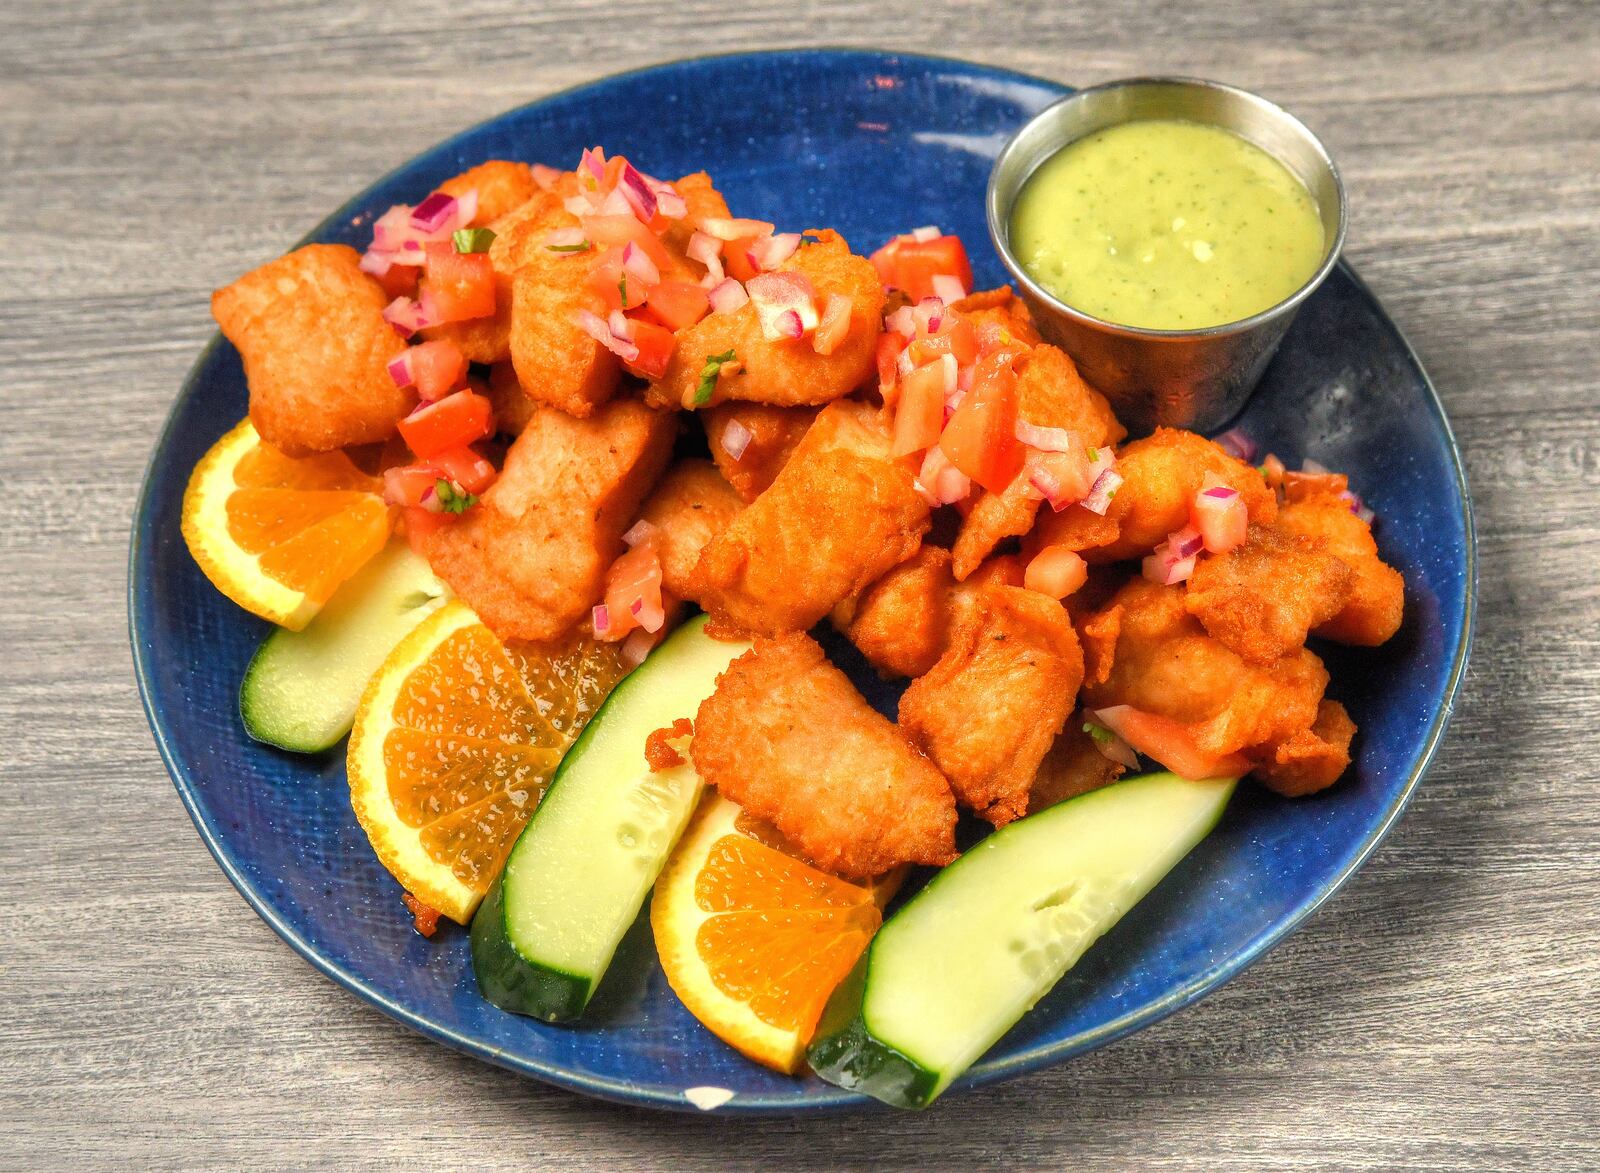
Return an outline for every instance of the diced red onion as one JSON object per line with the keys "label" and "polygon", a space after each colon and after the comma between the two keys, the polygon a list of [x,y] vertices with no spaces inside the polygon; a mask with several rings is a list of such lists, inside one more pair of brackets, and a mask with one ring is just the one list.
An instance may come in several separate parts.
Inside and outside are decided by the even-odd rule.
{"label": "diced red onion", "polygon": [[629,634],[621,644],[620,655],[624,662],[632,667],[636,667],[643,662],[656,644],[658,633],[640,629]]}
{"label": "diced red onion", "polygon": [[413,210],[410,216],[410,225],[423,233],[439,232],[457,213],[457,199],[442,192],[434,192]]}
{"label": "diced red onion", "polygon": [[533,164],[530,168],[534,182],[544,191],[551,191],[562,174],[558,169],[542,164]]}
{"label": "diced red onion", "polygon": [[1014,429],[1015,437],[1024,444],[1041,451],[1065,452],[1072,450],[1077,444],[1077,439],[1074,433],[1067,429],[1033,424],[1019,418]]}
{"label": "diced red onion", "polygon": [[620,188],[613,188],[599,204],[595,214],[607,216],[634,216],[634,209]]}
{"label": "diced red onion", "polygon": [[808,279],[801,273],[785,271],[756,274],[746,284],[746,290],[756,309],[764,337],[770,340],[798,340],[819,323],[815,302],[815,291]]}
{"label": "diced red onion", "polygon": [[802,338],[805,333],[805,326],[798,310],[791,309],[780,312],[773,321],[772,328],[778,337],[792,340]]}
{"label": "diced red onion", "polygon": [[945,421],[947,422],[959,407],[969,391],[958,387],[957,391],[946,398],[945,409]]}
{"label": "diced red onion", "polygon": [[1198,529],[1191,525],[1169,535],[1166,543],[1176,556],[1181,559],[1197,555],[1204,547],[1204,540]]}
{"label": "diced red onion", "polygon": [[739,461],[753,438],[752,431],[736,418],[728,423],[721,436],[721,448],[735,462]]}
{"label": "diced red onion", "polygon": [[674,186],[642,172],[641,177],[656,197],[658,214],[670,219],[682,219],[687,216],[688,208],[686,201]]}
{"label": "diced red onion", "polygon": [[1308,458],[1302,461],[1301,471],[1307,473],[1315,475],[1331,475],[1333,470],[1313,459]]}
{"label": "diced red onion", "polygon": [[915,338],[916,324],[911,306],[903,306],[887,316],[885,323],[887,329],[908,339]]}
{"label": "diced red onion", "polygon": [[661,277],[658,267],[645,252],[630,240],[624,246],[621,259],[622,268],[626,274],[646,286],[652,286],[660,283]]}
{"label": "diced red onion", "polygon": [[775,224],[751,219],[707,217],[700,220],[699,229],[706,234],[723,241],[731,241],[747,237],[768,235],[775,231]]}
{"label": "diced red onion", "polygon": [[742,284],[733,278],[725,278],[709,291],[708,298],[712,312],[726,313],[736,311],[749,301],[749,296]]}
{"label": "diced red onion", "polygon": [[1104,516],[1115,493],[1123,482],[1123,477],[1112,469],[1106,468],[1095,480],[1089,494],[1079,504],[1087,511]]}
{"label": "diced red onion", "polygon": [[657,527],[645,519],[639,519],[621,538],[630,549],[643,542],[652,540],[657,532]]}
{"label": "diced red onion", "polygon": [[603,148],[597,146],[593,148],[587,148],[582,152],[577,170],[581,176],[586,171],[597,186],[605,181],[605,160]]}
{"label": "diced red onion", "polygon": [[621,191],[637,218],[642,222],[648,224],[654,219],[658,208],[658,200],[655,192],[645,181],[643,176],[629,163],[625,163],[618,181],[617,189]]}
{"label": "diced red onion", "polygon": [[616,338],[630,342],[634,340],[635,334],[635,327],[633,321],[627,317],[623,311],[619,309],[611,311],[607,321],[608,328]]}
{"label": "diced red onion", "polygon": [[595,205],[586,195],[580,194],[563,199],[563,208],[569,213],[576,216],[582,217],[593,213]]}
{"label": "diced red onion", "polygon": [[781,233],[757,239],[751,250],[755,263],[755,267],[763,271],[769,271],[777,268],[797,251],[801,240],[801,233]]}
{"label": "diced red onion", "polygon": [[419,330],[433,324],[424,306],[408,297],[398,296],[382,311],[383,318],[404,338],[409,338]]}
{"label": "diced red onion", "polygon": [[724,279],[725,271],[720,257],[722,241],[703,232],[696,231],[691,236],[685,250],[688,257],[706,266],[708,286],[713,287]]}
{"label": "diced red onion", "polygon": [[967,292],[958,277],[940,274],[932,277],[932,285],[933,293],[947,304],[952,304],[962,300],[967,296]]}
{"label": "diced red onion", "polygon": [[909,351],[903,349],[896,358],[896,369],[899,376],[903,377],[909,375],[917,368]]}
{"label": "diced red onion", "polygon": [[1028,471],[1028,486],[1037,492],[1041,498],[1051,503],[1053,509],[1059,511],[1060,507],[1055,504],[1064,496],[1063,488],[1059,480],[1050,469],[1041,464],[1032,464]]}
{"label": "diced red onion", "polygon": [[609,608],[603,603],[593,607],[591,620],[595,635],[600,638],[604,638],[610,627]]}
{"label": "diced red onion", "polygon": [[587,242],[584,230],[580,227],[568,227],[551,231],[545,238],[545,248],[558,250],[575,249]]}
{"label": "diced red onion", "polygon": [[1193,572],[1196,560],[1194,555],[1179,557],[1168,545],[1163,544],[1143,560],[1142,573],[1145,578],[1163,585],[1173,585],[1187,580]]}
{"label": "diced red onion", "polygon": [[918,227],[907,234],[910,240],[919,243],[924,243],[936,239],[943,234],[937,226],[931,226]]}
{"label": "diced red onion", "polygon": [[1241,429],[1234,428],[1216,437],[1214,442],[1228,454],[1247,463],[1253,460],[1258,447],[1255,441]]}
{"label": "diced red onion", "polygon": [[912,319],[918,331],[928,335],[937,334],[942,324],[945,307],[944,301],[937,297],[928,297],[921,300],[912,311]]}
{"label": "diced red onion", "polygon": [[374,249],[370,249],[361,256],[358,266],[360,270],[374,277],[384,277],[394,265],[394,256],[392,252]]}
{"label": "diced red onion", "polygon": [[398,250],[404,241],[413,239],[411,221],[412,206],[396,204],[374,222],[372,247],[376,250],[392,252]]}
{"label": "diced red onion", "polygon": [[590,336],[624,361],[629,362],[635,361],[639,356],[639,348],[627,340],[616,337],[609,327],[606,321],[587,310],[578,310],[574,316],[575,322]]}
{"label": "diced red onion", "polygon": [[1084,714],[1086,719],[1104,731],[1104,737],[1092,737],[1096,749],[1107,759],[1133,770],[1139,769],[1139,760],[1136,752],[1126,740],[1108,727],[1099,712],[1085,709]]}
{"label": "diced red onion", "polygon": [[390,362],[387,366],[387,370],[396,387],[403,390],[409,388],[414,385],[415,380],[411,367],[411,351],[408,349]]}
{"label": "diced red onion", "polygon": [[1227,485],[1214,485],[1200,491],[1202,496],[1220,501],[1226,501],[1239,495],[1237,490]]}
{"label": "diced red onion", "polygon": [[1375,517],[1374,511],[1367,507],[1361,498],[1351,490],[1345,490],[1339,494],[1340,498],[1348,503],[1351,512],[1364,522],[1370,525]]}

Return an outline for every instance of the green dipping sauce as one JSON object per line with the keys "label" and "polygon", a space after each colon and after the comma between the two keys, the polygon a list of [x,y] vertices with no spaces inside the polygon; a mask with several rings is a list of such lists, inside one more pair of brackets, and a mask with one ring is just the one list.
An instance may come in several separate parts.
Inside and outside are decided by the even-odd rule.
{"label": "green dipping sauce", "polygon": [[1317,205],[1307,188],[1270,154],[1225,129],[1181,120],[1146,120],[1117,125],[1069,144],[1039,167],[1021,190],[1012,215],[1010,245],[1023,267],[1047,290],[1075,309],[1112,323],[1159,330],[1195,330],[1237,321],[1270,308],[1297,290],[1321,265],[1327,242]]}

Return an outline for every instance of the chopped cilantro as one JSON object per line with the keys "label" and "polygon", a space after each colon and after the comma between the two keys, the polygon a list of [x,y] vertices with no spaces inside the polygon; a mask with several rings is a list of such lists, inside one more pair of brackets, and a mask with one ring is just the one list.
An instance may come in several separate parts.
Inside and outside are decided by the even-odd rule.
{"label": "chopped cilantro", "polygon": [[1083,726],[1083,731],[1089,735],[1097,744],[1103,745],[1111,743],[1114,739],[1113,734],[1105,728],[1092,722],[1086,722]]}
{"label": "chopped cilantro", "polygon": [[734,349],[731,348],[721,354],[708,357],[702,370],[694,400],[695,407],[706,406],[711,400],[719,374],[723,365],[734,361],[736,356]]}
{"label": "chopped cilantro", "polygon": [[590,250],[594,246],[586,239],[570,245],[546,245],[547,250],[559,253],[578,253]]}
{"label": "chopped cilantro", "polygon": [[1087,456],[1090,461],[1098,461],[1098,451],[1097,447],[1087,447]]}
{"label": "chopped cilantro", "polygon": [[477,496],[460,489],[447,479],[441,478],[436,481],[435,490],[441,504],[442,511],[460,515],[478,501]]}
{"label": "chopped cilantro", "polygon": [[618,284],[622,308],[628,308],[627,279],[626,273],[621,273]]}
{"label": "chopped cilantro", "polygon": [[468,254],[487,253],[497,235],[489,228],[458,229],[451,234],[455,251],[459,254]]}

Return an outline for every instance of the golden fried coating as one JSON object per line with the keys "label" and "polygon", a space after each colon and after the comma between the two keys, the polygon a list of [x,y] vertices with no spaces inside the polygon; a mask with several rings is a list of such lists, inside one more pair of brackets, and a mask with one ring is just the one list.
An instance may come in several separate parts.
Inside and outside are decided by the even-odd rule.
{"label": "golden fried coating", "polygon": [[713,313],[678,333],[677,346],[664,376],[648,390],[648,401],[660,407],[680,407],[692,402],[708,358],[732,350],[740,366],[737,373],[718,378],[712,402],[732,399],[780,405],[820,405],[843,397],[875,376],[876,343],[881,330],[884,294],[871,262],[850,252],[844,240],[832,230],[814,231],[820,240],[804,244],[780,269],[805,274],[822,302],[831,294],[846,294],[853,304],[847,337],[828,356],[816,353],[809,339],[772,341],[763,336],[754,304],[747,304],[732,312]]}
{"label": "golden fried coating", "polygon": [[[704,170],[680,177],[673,185],[687,206],[687,213],[681,220],[671,221],[662,238],[672,252],[681,255],[698,224],[707,217],[725,218],[731,215],[725,199],[715,187],[710,176]],[[684,279],[697,280],[698,274]]]}
{"label": "golden fried coating", "polygon": [[[773,481],[816,418],[817,409],[809,407],[784,407],[762,404],[729,401],[701,413],[712,457],[721,472],[746,503],[754,501]],[[724,443],[728,429],[734,422],[744,428],[751,436],[737,460],[730,455]]]}
{"label": "golden fried coating", "polygon": [[[1068,429],[1087,446],[1096,447],[1119,442],[1127,433],[1104,398],[1083,380],[1071,358],[1054,346],[1039,344],[1018,361],[1018,417],[1031,424]],[[1025,479],[1021,476],[1001,493],[982,492],[963,522],[953,549],[955,577],[964,581],[1005,538],[1027,534],[1033,525],[1041,503],[1024,495]]]}
{"label": "golden fried coating", "polygon": [[873,665],[885,676],[919,677],[931,669],[943,652],[948,629],[949,593],[953,583],[949,551],[924,544],[913,557],[893,568],[869,588],[856,603],[851,616],[840,628]]}
{"label": "golden fried coating", "polygon": [[896,727],[868,705],[843,673],[829,663],[816,642],[800,632],[757,641],[753,649],[735,660],[718,680],[716,691],[699,706],[691,752],[695,767],[705,780],[756,818],[765,819],[814,865],[852,879],[867,879],[907,862],[941,867],[955,859],[955,800],[944,777],[902,737]]}
{"label": "golden fried coating", "polygon": [[507,360],[491,366],[486,393],[492,404],[497,432],[503,435],[517,436],[525,429],[528,423],[540,409],[538,405],[524,393],[511,363]]}
{"label": "golden fried coating", "polygon": [[890,434],[879,412],[857,401],[841,401],[824,408],[772,485],[705,548],[692,580],[692,592],[722,625],[767,635],[810,628],[844,599],[860,593],[890,569],[916,552],[931,519],[928,505],[916,489],[911,471],[890,455]]}
{"label": "golden fried coating", "polygon": [[1210,636],[1186,608],[1184,589],[1135,578],[1118,592],[1108,607],[1085,622],[1087,676],[1083,691],[1084,704],[1093,708],[1126,705],[1189,725],[1198,749],[1214,758],[1285,739],[1311,726],[1329,677],[1321,660],[1301,647],[1267,665],[1253,665]]}
{"label": "golden fried coating", "polygon": [[1271,790],[1288,797],[1299,797],[1324,789],[1334,783],[1344,772],[1351,760],[1349,748],[1357,727],[1338,701],[1324,699],[1319,705],[1316,720],[1309,729],[1300,731],[1273,747],[1271,756],[1253,769],[1252,774]]}
{"label": "golden fried coating", "polygon": [[1253,664],[1269,663],[1303,645],[1309,631],[1340,613],[1350,595],[1355,574],[1342,562],[1324,549],[1324,542],[1289,533],[1277,525],[1251,525],[1246,543],[1224,554],[1202,556],[1186,586],[1186,606],[1212,636]]}
{"label": "golden fried coating", "polygon": [[455,343],[470,361],[487,364],[509,361],[515,273],[554,226],[554,217],[564,212],[557,194],[536,190],[531,197],[494,219],[489,226],[497,235],[487,252],[496,277],[496,311],[492,316],[429,327],[421,331],[425,340],[446,339]]}
{"label": "golden fried coating", "polygon": [[1041,340],[1025,304],[1009,285],[990,290],[978,291],[955,303],[951,307],[980,327],[989,322],[1004,328],[1018,341],[1028,345],[1038,344]]}
{"label": "golden fried coating", "polygon": [[1071,505],[1059,512],[1044,509],[1032,531],[1026,535],[1023,544],[1025,557],[1031,558],[1046,546],[1059,545],[1069,550],[1085,553],[1116,541],[1119,528],[1117,523],[1108,516],[1094,513],[1078,505]]}
{"label": "golden fried coating", "polygon": [[265,442],[290,456],[302,456],[350,445],[379,442],[394,434],[397,422],[416,405],[415,393],[398,389],[386,366],[406,345],[381,315],[388,300],[378,284],[359,269],[360,254],[348,246],[315,244],[301,247],[258,268],[213,294],[210,308],[224,335],[239,350],[250,389],[250,419]]}
{"label": "golden fried coating", "polygon": [[988,585],[956,595],[947,647],[935,667],[908,686],[899,703],[898,724],[914,744],[925,750],[949,780],[961,801],[998,827],[1027,814],[1029,792],[1040,764],[1074,707],[1083,674],[1083,658],[1075,633],[1060,602],[1034,591],[1000,585]]}
{"label": "golden fried coating", "polygon": [[690,580],[703,548],[745,507],[742,501],[709,461],[685,458],[668,471],[644,505],[640,517],[657,528],[657,549],[662,571],[662,587],[676,597],[692,599]]}
{"label": "golden fried coating", "polygon": [[1151,436],[1129,443],[1118,454],[1117,470],[1125,479],[1107,511],[1107,518],[1118,526],[1117,538],[1107,544],[1082,548],[1084,558],[1091,562],[1114,561],[1146,555],[1173,532],[1189,524],[1192,501],[1208,472],[1240,492],[1252,522],[1263,523],[1276,519],[1277,501],[1258,471],[1231,456],[1209,440],[1195,433],[1160,427]]}
{"label": "golden fried coating", "polygon": [[1380,559],[1369,525],[1350,511],[1349,504],[1332,492],[1309,492],[1298,498],[1293,492],[1280,510],[1278,524],[1285,531],[1325,542],[1327,550],[1350,568],[1354,575],[1348,600],[1337,614],[1314,629],[1315,634],[1340,643],[1362,646],[1378,646],[1393,636],[1402,622],[1404,605],[1404,581],[1399,573]]}
{"label": "golden fried coating", "polygon": [[1091,737],[1083,731],[1082,723],[1069,720],[1042,760],[1029,790],[1027,811],[1030,815],[1048,807],[1115,782],[1126,772],[1126,767],[1109,759],[1100,753]]}
{"label": "golden fried coating", "polygon": [[676,420],[631,401],[618,401],[581,420],[549,408],[539,408],[508,452],[500,477],[456,523],[422,538],[423,552],[433,568],[499,637],[547,641],[563,636],[601,598],[606,570],[622,551],[621,537],[667,464],[676,431]]}
{"label": "golden fried coating", "polygon": [[490,160],[439,184],[437,191],[458,198],[475,189],[477,195],[477,210],[471,224],[475,226],[492,226],[495,221],[533,198],[540,190],[533,178],[530,166],[526,163],[503,160]]}

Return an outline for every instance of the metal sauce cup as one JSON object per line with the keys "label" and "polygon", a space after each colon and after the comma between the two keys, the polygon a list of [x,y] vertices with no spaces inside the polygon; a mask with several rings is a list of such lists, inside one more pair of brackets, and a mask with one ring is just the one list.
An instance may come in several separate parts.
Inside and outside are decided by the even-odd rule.
{"label": "metal sauce cup", "polygon": [[[1244,90],[1210,81],[1180,77],[1119,80],[1076,92],[1040,112],[1017,132],[997,158],[987,191],[987,218],[992,241],[1030,308],[1041,335],[1071,354],[1087,380],[1107,396],[1120,419],[1137,435],[1162,425],[1212,432],[1241,411],[1301,304],[1324,280],[1338,259],[1346,232],[1346,198],[1338,170],[1325,148],[1303,123],[1278,106]],[[1308,188],[1317,203],[1324,226],[1326,251],[1318,270],[1288,298],[1254,316],[1202,330],[1157,330],[1115,324],[1074,309],[1043,288],[1025,270],[1010,248],[1010,222],[1015,200],[1038,166],[1071,142],[1114,125],[1148,119],[1179,119],[1226,128],[1272,155]]]}

